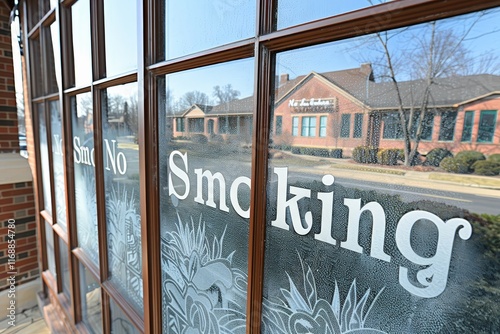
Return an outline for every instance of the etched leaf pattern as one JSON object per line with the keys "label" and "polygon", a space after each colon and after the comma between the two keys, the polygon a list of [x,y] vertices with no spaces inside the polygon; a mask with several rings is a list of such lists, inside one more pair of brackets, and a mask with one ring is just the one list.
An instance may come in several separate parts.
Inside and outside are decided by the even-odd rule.
{"label": "etched leaf pattern", "polygon": [[[224,245],[225,228],[220,238],[215,236],[211,241],[207,235],[205,224],[201,217],[196,224],[192,218],[187,223],[183,223],[178,212],[177,221],[173,230],[166,233],[162,240],[163,300],[164,308],[163,312],[164,327],[173,333],[245,333],[245,315],[247,275],[233,266],[232,260],[235,250],[225,256]],[[342,305],[338,286],[336,280],[334,293],[330,302],[319,297],[314,274],[309,265],[305,264],[299,256],[302,269],[303,283],[300,290],[292,277],[287,273],[289,287],[280,289],[282,297],[275,301],[263,298],[262,332],[271,334],[308,333],[334,334],[341,333],[385,333],[377,329],[367,328],[365,322],[383,289],[372,300],[367,311],[365,311],[370,295],[370,288],[358,301],[356,281],[352,282],[347,295]]]}

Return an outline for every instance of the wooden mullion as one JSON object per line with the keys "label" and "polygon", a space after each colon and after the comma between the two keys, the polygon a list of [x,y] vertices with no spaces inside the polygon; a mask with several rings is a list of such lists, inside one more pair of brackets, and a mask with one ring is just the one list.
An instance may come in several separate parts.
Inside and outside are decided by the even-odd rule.
{"label": "wooden mullion", "polygon": [[[122,311],[128,318],[134,326],[138,331],[142,332],[144,327],[144,320],[131,305],[125,298],[123,294],[118,290],[112,282],[107,281],[102,284],[102,288],[108,296],[113,296],[113,301]],[[110,320],[110,325],[111,323],[111,317]]]}
{"label": "wooden mullion", "polygon": [[290,27],[259,37],[260,42],[265,44],[271,51],[281,51],[349,38],[426,22],[486,9],[500,5],[499,0],[488,0],[472,2],[467,0],[457,0],[452,2],[441,0],[405,0],[403,1],[393,1],[330,17]]}
{"label": "wooden mullion", "polygon": [[74,161],[72,140],[73,136],[72,127],[72,112],[70,102],[70,98],[64,94],[64,88],[68,80],[69,73],[69,69],[73,64],[70,60],[70,56],[68,52],[71,41],[67,39],[71,29],[66,29],[71,22],[67,20],[63,12],[67,10],[59,5],[56,8],[56,24],[59,24],[59,34],[60,56],[59,73],[61,73],[59,92],[59,105],[61,109],[63,146],[64,150],[63,160],[64,164],[65,188],[66,218],[68,262],[70,283],[70,293],[71,313],[74,326],[81,321],[82,315],[79,266],[77,259],[72,253],[72,249],[78,246],[76,219],[75,187],[74,176]]}
{"label": "wooden mullion", "polygon": [[164,61],[147,67],[154,75],[158,76],[168,74],[175,72],[185,71],[190,69],[227,62],[233,60],[248,58],[254,56],[254,48],[255,38],[251,38],[196,53],[177,58],[173,60]]}
{"label": "wooden mullion", "polygon": [[138,5],[138,25],[143,27],[142,34],[138,34],[138,72],[137,76],[138,86],[138,122],[140,187],[141,229],[142,263],[144,307],[143,321],[141,330],[145,333],[160,333],[162,329],[161,315],[162,305],[160,250],[159,187],[158,182],[158,124],[156,108],[156,95],[155,78],[147,72],[146,67],[153,54],[147,55],[147,50],[153,49],[150,42],[153,38],[151,24],[155,24],[149,18],[154,16],[152,2],[144,1]]}
{"label": "wooden mullion", "polygon": [[271,55],[265,47],[257,44],[256,51],[255,98],[253,125],[252,158],[251,199],[249,242],[249,263],[247,301],[247,333],[261,333],[262,302],[265,234],[266,222],[266,199],[268,146],[269,140],[269,129],[271,78],[274,73]]}
{"label": "wooden mullion", "polygon": [[100,275],[98,266],[92,261],[86,253],[84,249],[77,247],[79,248],[74,248],[72,251],[73,255],[77,258],[78,262],[84,265],[88,271],[92,274],[96,282],[100,282]]}

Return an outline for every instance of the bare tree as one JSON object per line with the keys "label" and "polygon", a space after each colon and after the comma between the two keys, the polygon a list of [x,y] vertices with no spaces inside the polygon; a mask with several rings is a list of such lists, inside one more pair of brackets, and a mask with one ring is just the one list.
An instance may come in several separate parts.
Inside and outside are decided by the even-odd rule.
{"label": "bare tree", "polygon": [[186,93],[180,98],[178,102],[178,106],[180,110],[190,108],[193,104],[197,104],[206,105],[210,104],[210,100],[207,94],[204,93],[199,91],[191,91]]}
{"label": "bare tree", "polygon": [[218,85],[214,86],[213,96],[217,99],[217,103],[220,104],[226,103],[236,99],[240,96],[240,92],[237,90],[233,89],[231,84],[226,84],[225,86],[221,87]]}
{"label": "bare tree", "polygon": [[[498,61],[493,57],[474,56],[467,48],[465,42],[471,38],[471,32],[474,26],[481,18],[482,12],[460,32],[450,29],[440,29],[435,21],[415,31],[408,28],[398,30],[375,33],[372,42],[381,57],[374,62],[382,81],[388,81],[393,83],[392,95],[396,102],[396,110],[398,115],[404,142],[405,165],[409,166],[414,163],[419,144],[421,140],[427,114],[433,111],[432,102],[432,90],[440,78],[474,74],[487,69],[491,74],[491,67]],[[400,44],[403,39],[405,40],[405,50],[391,48],[393,41],[398,40]],[[411,79],[410,87],[403,88],[401,78]]]}

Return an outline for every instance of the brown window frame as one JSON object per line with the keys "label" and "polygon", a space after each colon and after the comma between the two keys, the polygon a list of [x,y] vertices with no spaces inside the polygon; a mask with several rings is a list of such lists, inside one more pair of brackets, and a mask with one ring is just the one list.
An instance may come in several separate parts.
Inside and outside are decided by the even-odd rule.
{"label": "brown window frame", "polygon": [[[53,222],[53,217],[43,209],[43,203],[39,146],[35,148],[36,173],[34,182],[37,195],[37,217],[38,239],[41,246],[41,265],[45,294],[62,309],[72,329],[86,331],[82,321],[79,280],[79,264],[83,264],[100,285],[101,292],[103,332],[109,332],[111,323],[108,299],[112,298],[139,331],[145,333],[158,333],[162,331],[159,197],[158,146],[158,133],[157,78],[167,74],[250,57],[255,58],[252,154],[250,232],[249,236],[247,310],[247,333],[259,333],[261,324],[266,208],[266,197],[260,195],[266,192],[267,178],[267,166],[271,110],[274,82],[274,61],[277,53],[298,48],[355,37],[366,34],[449,17],[498,6],[498,0],[477,1],[457,0],[453,2],[438,0],[399,0],[325,18],[276,31],[275,13],[278,1],[256,0],[256,29],[254,37],[167,61],[157,61],[159,44],[155,37],[161,29],[163,7],[158,1],[148,0],[138,1],[137,17],[141,28],[138,35],[138,70],[111,78],[105,78],[104,25],[102,0],[90,0],[92,44],[93,81],[90,86],[66,88],[74,78],[68,66],[73,66],[67,49],[71,39],[68,32],[72,22],[67,13],[76,0],[63,0],[54,8],[48,9],[46,0],[22,2],[25,39],[36,38],[43,39],[41,28],[55,22],[60,27],[61,63],[55,65],[61,69],[63,86],[57,94],[43,95],[28,99],[33,112],[35,104],[57,99],[63,112],[63,142],[71,143],[70,97],[82,92],[92,92],[93,97],[97,203],[99,226],[99,267],[95,266],[82,249],[78,248],[76,232],[73,173],[71,167],[73,162],[72,145],[65,145],[64,150],[67,220],[67,233]],[[139,111],[139,147],[140,189],[144,314],[138,314],[107,280],[108,274],[102,146],[100,92],[108,87],[135,81],[138,83]],[[58,240],[65,242],[68,247],[71,284],[71,301],[64,297],[60,280],[55,280],[48,270],[45,236],[45,219],[52,226],[56,254],[58,253]],[[35,111],[32,116],[34,137],[39,140],[37,115]],[[35,65],[26,60],[26,71],[30,74]],[[30,60],[31,44],[25,42],[27,59]],[[60,278],[60,261],[56,255],[56,272]],[[33,79],[28,74],[28,86],[33,87]],[[40,18],[39,8],[47,11]],[[53,165],[50,151],[48,164]],[[52,189],[52,202],[54,207],[54,193]],[[43,64],[41,74],[45,71]]]}

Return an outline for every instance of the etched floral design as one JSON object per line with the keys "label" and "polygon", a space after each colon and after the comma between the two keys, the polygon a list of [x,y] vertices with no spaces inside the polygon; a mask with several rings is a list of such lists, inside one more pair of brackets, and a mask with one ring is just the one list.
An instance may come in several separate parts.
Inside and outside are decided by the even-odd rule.
{"label": "etched floral design", "polygon": [[80,167],[78,170],[80,171],[79,175],[75,175],[75,190],[77,222],[78,238],[79,246],[83,248],[96,263],[98,262],[98,240],[97,235],[98,231],[97,222],[96,196],[95,185],[95,179],[93,167],[85,168]]}
{"label": "etched floral design", "polygon": [[311,268],[300,259],[303,273],[303,284],[301,292],[288,273],[289,289],[281,289],[282,297],[276,302],[272,302],[267,299],[264,300],[263,320],[264,332],[269,333],[322,333],[326,334],[349,333],[385,333],[381,330],[366,328],[365,322],[378,298],[384,289],[380,290],[369,304],[368,300],[370,295],[370,289],[358,300],[357,296],[356,281],[352,282],[346,298],[342,304],[337,283],[335,280],[335,289],[331,302],[318,297],[315,279]]}
{"label": "etched floral design", "polygon": [[133,190],[129,193],[126,188],[113,187],[106,201],[107,227],[108,238],[109,264],[110,270],[112,277],[127,293],[138,306],[142,307],[143,303],[142,271],[141,251],[140,214],[137,213],[137,201]]}
{"label": "etched floral design", "polygon": [[246,274],[232,266],[234,251],[227,255],[223,255],[223,246],[225,230],[220,237],[214,237],[211,242],[206,234],[205,224],[201,218],[196,225],[192,219],[189,223],[184,224],[178,214],[178,220],[173,231],[167,233],[162,244],[162,265],[165,277],[163,288],[167,307],[164,315],[168,327],[175,333],[245,333],[245,326]]}

